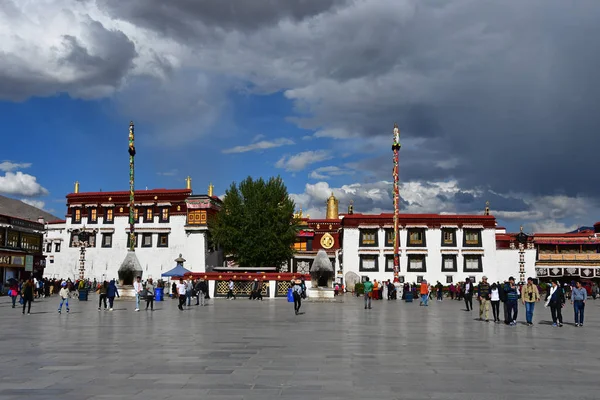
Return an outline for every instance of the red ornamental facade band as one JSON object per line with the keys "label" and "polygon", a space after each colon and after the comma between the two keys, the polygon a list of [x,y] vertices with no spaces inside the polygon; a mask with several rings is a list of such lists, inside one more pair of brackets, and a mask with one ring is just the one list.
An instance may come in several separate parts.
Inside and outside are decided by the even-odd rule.
{"label": "red ornamental facade band", "polygon": [[393,267],[394,283],[399,282],[398,275],[399,277],[399,151],[401,146],[399,136],[399,128],[395,123],[393,133],[393,143],[392,147],[393,153],[393,161],[394,165],[393,170],[393,182],[394,222],[394,252]]}

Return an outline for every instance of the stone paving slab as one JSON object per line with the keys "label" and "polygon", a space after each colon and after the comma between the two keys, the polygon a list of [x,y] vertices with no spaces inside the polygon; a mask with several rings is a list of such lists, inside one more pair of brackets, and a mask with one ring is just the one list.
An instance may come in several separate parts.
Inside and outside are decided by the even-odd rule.
{"label": "stone paving slab", "polygon": [[[464,312],[463,304],[455,301],[432,302],[428,308],[401,302],[375,301],[372,310],[363,310],[361,299],[346,296],[344,303],[310,303],[303,305],[304,315],[294,316],[292,305],[281,299],[256,302],[241,299],[234,301],[217,300],[208,307],[191,307],[181,313],[173,300],[157,303],[155,312],[133,312],[134,302],[124,300],[117,303],[115,311],[97,311],[95,297],[88,302],[71,301],[72,313],[57,314],[57,297],[34,301],[31,315],[22,315],[19,309],[12,309],[6,297],[0,298],[0,316],[2,323],[0,400],[25,399],[189,399],[217,400],[321,399],[326,400],[370,398],[385,399],[513,399],[521,396],[529,399],[600,398],[597,375],[600,370],[596,336],[600,327],[600,301],[588,300],[584,329],[567,324],[562,329],[549,326],[550,312],[540,304],[536,308],[533,328],[523,324],[513,327],[477,321],[477,312]],[[572,323],[573,309],[568,305],[563,311],[565,322]],[[523,320],[525,310],[521,307],[519,314]]]}

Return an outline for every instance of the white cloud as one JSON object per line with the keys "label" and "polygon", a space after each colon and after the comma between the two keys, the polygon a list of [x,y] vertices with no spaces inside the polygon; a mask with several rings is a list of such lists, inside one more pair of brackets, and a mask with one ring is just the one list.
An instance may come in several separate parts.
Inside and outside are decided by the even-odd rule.
{"label": "white cloud", "polygon": [[347,169],[343,169],[337,166],[328,166],[320,167],[312,171],[309,175],[309,178],[322,180],[327,179],[331,176],[336,176],[350,174],[353,172],[350,167],[346,165]]}
{"label": "white cloud", "polygon": [[0,171],[9,172],[11,172],[18,169],[23,169],[31,167],[32,163],[14,163],[10,161],[6,160],[0,163]]}
{"label": "white cloud", "polygon": [[530,232],[544,233],[560,233],[571,232],[577,229],[580,226],[573,224],[567,224],[551,220],[547,221],[542,221],[531,223],[523,227]]}
{"label": "white cloud", "polygon": [[45,204],[45,202],[41,200],[25,199],[19,199],[23,202],[27,204],[42,210],[44,210]]}
{"label": "white cloud", "polygon": [[[262,150],[295,144],[292,140],[285,138],[279,138],[271,141],[267,141],[265,140],[257,142],[244,146],[238,146],[228,149],[221,151],[226,154],[237,153],[241,153],[258,150]],[[257,137],[261,138],[261,135],[257,135]]]}
{"label": "white cloud", "polygon": [[23,173],[19,171],[15,173],[11,172],[7,172],[4,176],[0,176],[0,193],[25,196],[41,196],[49,194],[48,190],[41,186],[37,181],[36,177],[31,175]]}
{"label": "white cloud", "polygon": [[162,176],[174,176],[178,174],[178,170],[176,169],[172,169],[172,170],[161,172],[157,172],[157,175]]}
{"label": "white cloud", "polygon": [[299,171],[305,169],[308,165],[324,161],[332,158],[329,151],[323,150],[318,150],[316,151],[308,151],[302,152],[292,156],[287,155],[282,157],[275,165],[278,168],[282,168],[288,171]]}
{"label": "white cloud", "polygon": [[255,135],[252,139],[252,141],[253,143],[265,138],[265,135],[263,134],[259,134]]}

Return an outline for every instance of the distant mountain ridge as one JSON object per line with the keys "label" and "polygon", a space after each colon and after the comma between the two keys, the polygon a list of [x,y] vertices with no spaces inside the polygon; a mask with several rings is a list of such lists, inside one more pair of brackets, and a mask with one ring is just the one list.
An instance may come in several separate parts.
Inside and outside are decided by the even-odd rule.
{"label": "distant mountain ridge", "polygon": [[587,227],[583,226],[585,227],[580,227],[577,229],[573,231],[567,233],[581,233],[587,231],[594,231],[594,227]]}
{"label": "distant mountain ridge", "polygon": [[7,197],[0,195],[0,214],[32,221],[37,221],[41,216],[47,222],[59,220],[61,219],[43,210],[25,203],[23,201],[16,199]]}

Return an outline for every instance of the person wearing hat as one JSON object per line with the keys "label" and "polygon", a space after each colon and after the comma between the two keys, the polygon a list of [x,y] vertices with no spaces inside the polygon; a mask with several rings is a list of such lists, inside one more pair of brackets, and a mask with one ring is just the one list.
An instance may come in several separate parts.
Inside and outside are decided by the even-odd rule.
{"label": "person wearing hat", "polygon": [[303,290],[302,286],[302,282],[299,278],[294,281],[293,292],[294,306],[295,314],[298,316],[301,305],[302,294]]}
{"label": "person wearing hat", "polygon": [[540,301],[540,295],[537,286],[533,284],[533,278],[529,277],[527,280],[527,284],[523,287],[522,292],[522,302],[525,306],[526,310],[526,321],[528,326],[533,326],[533,318],[535,303]]}
{"label": "person wearing hat", "polygon": [[551,308],[551,312],[553,323],[553,327],[557,326],[562,327],[563,325],[562,312],[562,308],[565,303],[565,297],[563,289],[558,285],[558,281],[554,279],[551,281],[552,285],[548,294],[546,300],[545,306]]}
{"label": "person wearing hat", "polygon": [[70,310],[69,308],[69,304],[68,300],[69,296],[69,291],[67,288],[67,282],[63,281],[61,285],[61,290],[60,288],[59,294],[61,301],[58,309],[58,313],[61,314],[63,304],[66,304],[66,311],[68,314]]}
{"label": "person wearing hat", "polygon": [[518,314],[518,301],[519,295],[518,288],[515,283],[515,277],[509,277],[509,282],[505,286],[504,290],[506,297],[507,317],[510,326],[516,326],[516,322]]}

